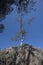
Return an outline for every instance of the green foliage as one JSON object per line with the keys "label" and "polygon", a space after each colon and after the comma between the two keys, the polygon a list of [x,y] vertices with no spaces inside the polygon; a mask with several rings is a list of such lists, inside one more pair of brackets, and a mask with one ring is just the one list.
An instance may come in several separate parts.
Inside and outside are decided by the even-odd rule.
{"label": "green foliage", "polygon": [[11,11],[12,13],[13,8],[11,7],[12,3],[13,5],[14,3],[17,8],[17,12],[19,13],[24,12],[26,13],[28,10],[29,8],[29,11],[34,9],[35,3],[36,3],[35,0],[0,0],[0,18],[2,18],[2,19],[6,17],[6,15],[10,13]]}
{"label": "green foliage", "polygon": [[2,33],[5,28],[4,24],[0,24],[0,33]]}
{"label": "green foliage", "polygon": [[22,44],[22,47],[29,46],[28,44]]}
{"label": "green foliage", "polygon": [[15,50],[19,49],[18,48],[17,45],[16,47],[11,47]]}

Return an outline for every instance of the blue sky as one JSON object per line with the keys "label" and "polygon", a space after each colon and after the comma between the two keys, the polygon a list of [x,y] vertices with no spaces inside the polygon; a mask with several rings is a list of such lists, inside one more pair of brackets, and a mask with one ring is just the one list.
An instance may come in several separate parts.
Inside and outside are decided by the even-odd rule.
{"label": "blue sky", "polygon": [[[27,14],[27,15],[24,16],[24,21],[26,21],[30,18],[35,17],[35,18],[29,26],[26,26],[26,31],[28,32],[25,40],[24,43],[27,43],[34,46],[39,48],[43,48],[43,6],[42,8],[43,4],[43,1],[39,0],[38,0],[36,6],[37,10],[36,8],[36,12],[31,11],[33,12]],[[3,33],[1,34],[0,35],[0,48],[2,49],[7,48],[13,46],[19,46],[20,45],[20,41],[12,41],[11,38],[15,36],[18,31],[19,33],[19,23],[17,23],[17,14],[15,10],[13,10],[9,15],[7,15],[5,19],[1,22],[0,23],[3,23],[5,25],[5,29]],[[15,11],[15,14],[14,12]]]}

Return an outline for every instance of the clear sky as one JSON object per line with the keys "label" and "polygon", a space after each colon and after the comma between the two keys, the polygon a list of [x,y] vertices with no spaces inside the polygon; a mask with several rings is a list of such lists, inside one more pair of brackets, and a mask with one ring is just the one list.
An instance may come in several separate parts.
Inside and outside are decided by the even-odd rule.
{"label": "clear sky", "polygon": [[[43,48],[43,1],[42,0],[38,0],[37,2],[36,9],[37,7],[36,12],[31,11],[33,12],[27,14],[27,15],[24,16],[24,21],[26,21],[30,18],[35,17],[35,18],[30,25],[31,26],[26,26],[26,30],[28,33],[24,42],[25,43],[31,44],[36,47],[41,48]],[[11,38],[15,36],[18,31],[19,33],[19,24],[17,22],[17,15],[15,10],[13,10],[9,15],[7,15],[5,19],[1,22],[0,23],[3,23],[5,25],[5,29],[3,33],[0,34],[0,48],[2,49],[7,48],[13,46],[19,46],[20,45],[20,41],[12,41]],[[14,6],[13,5],[13,7],[14,7]],[[15,14],[14,12],[15,11]]]}

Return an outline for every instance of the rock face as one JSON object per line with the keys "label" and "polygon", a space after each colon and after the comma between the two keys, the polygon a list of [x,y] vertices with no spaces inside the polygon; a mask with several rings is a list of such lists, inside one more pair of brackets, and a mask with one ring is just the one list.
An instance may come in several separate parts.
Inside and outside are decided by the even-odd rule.
{"label": "rock face", "polygon": [[25,44],[19,47],[14,47],[6,49],[2,51],[0,51],[0,65],[43,65],[43,51],[39,49],[32,47],[34,46],[30,46],[27,44]]}

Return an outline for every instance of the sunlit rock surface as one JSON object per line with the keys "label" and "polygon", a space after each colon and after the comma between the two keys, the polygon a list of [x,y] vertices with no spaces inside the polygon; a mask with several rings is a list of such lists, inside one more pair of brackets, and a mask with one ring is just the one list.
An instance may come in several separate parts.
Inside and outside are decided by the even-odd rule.
{"label": "sunlit rock surface", "polygon": [[43,51],[39,49],[35,48],[34,47],[27,44],[25,44],[19,47],[14,47],[6,49],[5,49],[2,51],[0,51],[0,65],[43,65]]}

